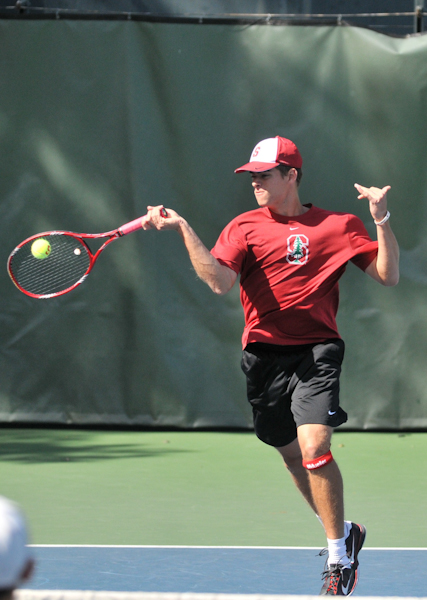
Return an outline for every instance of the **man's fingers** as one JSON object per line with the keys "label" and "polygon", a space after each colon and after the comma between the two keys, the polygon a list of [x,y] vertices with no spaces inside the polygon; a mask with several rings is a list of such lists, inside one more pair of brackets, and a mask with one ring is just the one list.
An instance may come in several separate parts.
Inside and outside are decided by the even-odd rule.
{"label": "man's fingers", "polygon": [[366,198],[373,202],[377,202],[382,200],[387,193],[392,187],[388,185],[382,188],[382,189],[374,187],[368,188],[355,183],[354,186],[359,193],[358,199]]}
{"label": "man's fingers", "polygon": [[160,213],[164,210],[164,209],[163,205],[160,205],[156,206],[147,206],[147,212],[158,209]]}
{"label": "man's fingers", "polygon": [[367,197],[367,195],[368,189],[363,186],[362,186],[359,184],[355,183],[354,186],[359,193],[358,199],[362,199]]}

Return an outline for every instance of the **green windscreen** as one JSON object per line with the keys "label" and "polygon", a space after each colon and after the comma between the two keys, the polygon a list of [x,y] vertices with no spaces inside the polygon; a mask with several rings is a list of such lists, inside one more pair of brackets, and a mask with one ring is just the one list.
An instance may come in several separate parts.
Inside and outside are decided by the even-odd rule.
{"label": "green windscreen", "polygon": [[427,315],[426,307],[427,253],[425,238],[427,203],[427,36],[395,39],[367,30],[348,27],[238,26],[91,21],[9,21],[0,21],[0,177],[1,289],[0,422],[199,427],[251,427],[251,420],[240,363],[243,320],[237,284],[227,296],[217,297],[194,274],[180,236],[173,232],[137,232],[115,242],[101,256],[89,278],[77,290],[54,300],[35,300],[20,293],[6,275],[7,256],[21,240],[38,232],[54,229],[93,233],[110,230],[145,213],[147,205],[163,204],[185,216],[207,246],[212,247],[224,226],[237,214],[256,207],[248,176],[233,174],[234,169],[247,161],[254,145],[262,139],[280,134],[296,142],[304,159],[301,200],[324,208],[358,214],[374,238],[375,230],[366,201],[358,200],[353,184],[391,186],[389,197],[390,220],[401,247],[401,282],[394,288],[381,287],[351,264],[342,280],[339,328],[347,347],[342,383],[342,405],[349,414],[348,428],[427,428]]}

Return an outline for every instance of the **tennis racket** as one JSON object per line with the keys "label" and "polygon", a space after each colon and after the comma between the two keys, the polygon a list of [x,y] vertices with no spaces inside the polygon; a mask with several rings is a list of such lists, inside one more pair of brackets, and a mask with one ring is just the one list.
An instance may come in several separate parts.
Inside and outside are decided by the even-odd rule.
{"label": "tennis racket", "polygon": [[[31,297],[41,299],[53,298],[67,293],[83,283],[93,268],[100,255],[107,246],[119,238],[142,228],[144,217],[140,217],[112,231],[95,234],[85,234],[66,231],[49,231],[31,236],[19,244],[9,256],[7,264],[8,272],[13,282],[20,291]],[[94,254],[85,240],[107,238],[100,248]],[[42,240],[41,245],[46,248],[46,253],[41,256],[34,252],[33,243],[37,240]],[[169,215],[163,207],[160,214],[165,218]]]}

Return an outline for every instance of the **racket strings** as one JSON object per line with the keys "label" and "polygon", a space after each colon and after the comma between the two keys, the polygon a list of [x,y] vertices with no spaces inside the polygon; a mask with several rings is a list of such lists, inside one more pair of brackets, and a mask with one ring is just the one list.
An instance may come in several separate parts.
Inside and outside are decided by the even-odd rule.
{"label": "racket strings", "polygon": [[17,285],[27,292],[39,296],[46,296],[63,291],[77,284],[87,273],[91,264],[91,257],[88,249],[81,239],[65,234],[52,234],[42,236],[51,245],[51,252],[46,258],[38,259],[31,252],[32,239],[17,249],[10,259],[9,268],[10,274]]}

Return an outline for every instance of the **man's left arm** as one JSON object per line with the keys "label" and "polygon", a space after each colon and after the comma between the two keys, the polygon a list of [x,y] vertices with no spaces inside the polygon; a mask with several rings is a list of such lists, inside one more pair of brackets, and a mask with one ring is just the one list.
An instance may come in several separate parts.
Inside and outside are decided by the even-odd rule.
{"label": "man's left arm", "polygon": [[374,187],[367,188],[355,183],[355,187],[359,193],[358,199],[368,198],[370,211],[376,225],[378,245],[378,253],[376,258],[368,267],[365,272],[381,284],[387,286],[393,286],[397,284],[399,280],[399,249],[398,244],[390,225],[389,217],[389,213],[387,209],[387,192],[391,189],[389,185],[381,189]]}

